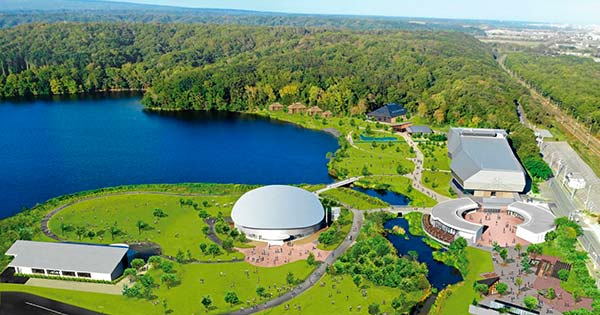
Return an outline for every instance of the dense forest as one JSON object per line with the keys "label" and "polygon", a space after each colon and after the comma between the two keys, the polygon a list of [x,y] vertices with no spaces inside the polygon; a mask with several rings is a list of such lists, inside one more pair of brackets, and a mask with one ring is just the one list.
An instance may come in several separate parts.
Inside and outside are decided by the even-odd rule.
{"label": "dense forest", "polygon": [[516,53],[508,55],[505,62],[507,66],[545,96],[549,97],[574,116],[578,117],[587,123],[597,126],[600,121],[600,63],[596,63],[592,59],[567,56],[556,57],[539,55],[532,53]]}
{"label": "dense forest", "polygon": [[5,97],[89,92],[113,89],[147,89],[144,103],[150,107],[192,109],[226,109],[241,110],[278,101],[288,104],[297,101],[315,104],[339,114],[359,113],[392,101],[405,104],[411,111],[440,124],[451,123],[474,126],[508,127],[518,119],[512,102],[521,92],[497,67],[487,49],[474,38],[460,33],[417,31],[358,31],[271,27],[225,26],[210,26],[183,24],[25,24],[0,32],[0,90]]}

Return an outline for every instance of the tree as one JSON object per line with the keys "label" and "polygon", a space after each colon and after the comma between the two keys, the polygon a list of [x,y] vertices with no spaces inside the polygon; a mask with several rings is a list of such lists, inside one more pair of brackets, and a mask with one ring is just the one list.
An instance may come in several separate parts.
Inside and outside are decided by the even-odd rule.
{"label": "tree", "polygon": [[184,252],[180,249],[179,248],[176,254],[175,260],[179,263],[184,263],[185,261],[185,256]]}
{"label": "tree", "polygon": [[515,285],[517,286],[518,294],[520,294],[520,291],[522,284],[523,281],[521,277],[517,277],[515,280]]}
{"label": "tree", "polygon": [[233,249],[234,243],[233,239],[229,238],[225,238],[227,239],[223,240],[222,245],[223,249],[229,251]]}
{"label": "tree", "polygon": [[531,296],[526,296],[523,301],[524,301],[525,306],[530,310],[534,310],[538,305],[538,301],[535,297]]}
{"label": "tree", "polygon": [[503,295],[508,289],[508,285],[506,283],[498,282],[500,283],[496,284],[496,291],[501,295]]}
{"label": "tree", "polygon": [[379,304],[375,303],[373,303],[368,306],[368,313],[373,315],[381,313],[380,312],[380,308]]}
{"label": "tree", "polygon": [[286,276],[286,280],[287,284],[292,285],[296,283],[296,278],[292,271],[288,272]]}
{"label": "tree", "polygon": [[408,303],[407,302],[406,292],[405,294],[404,291],[401,291],[399,295],[395,298],[392,300],[392,304],[391,305],[393,309],[400,313],[403,309],[404,310]]}
{"label": "tree", "polygon": [[364,165],[361,171],[361,173],[363,176],[367,176],[371,175],[371,174],[367,166],[365,165]]}
{"label": "tree", "polygon": [[499,252],[499,256],[502,258],[505,263],[506,263],[508,256],[508,250],[506,248],[502,248]]}
{"label": "tree", "polygon": [[138,230],[138,232],[141,236],[141,232],[147,228],[148,228],[149,225],[141,220],[139,220],[136,222],[136,226]]}
{"label": "tree", "polygon": [[555,297],[556,299],[556,293],[554,288],[551,287],[547,289],[546,296],[548,299],[553,300]]}
{"label": "tree", "polygon": [[311,252],[310,252],[307,258],[307,264],[311,266],[316,264],[316,260],[314,254]]}
{"label": "tree", "polygon": [[132,268],[134,268],[139,271],[145,264],[144,260],[143,260],[139,258],[135,258],[137,259],[133,259],[130,264]]}
{"label": "tree", "polygon": [[205,254],[208,246],[206,243],[200,243],[199,246],[200,249],[203,254]]}
{"label": "tree", "polygon": [[475,291],[482,295],[484,295],[488,293],[488,286],[484,284],[476,283],[474,287]]}
{"label": "tree", "polygon": [[557,274],[558,278],[562,281],[567,281],[569,277],[569,271],[565,269],[562,269],[557,272]]}
{"label": "tree", "polygon": [[161,282],[166,285],[168,289],[177,285],[181,282],[180,281],[176,274],[170,273],[166,273],[161,275]]}
{"label": "tree", "polygon": [[84,226],[77,226],[75,232],[78,237],[80,241],[85,234],[86,236],[87,230],[85,226]]}
{"label": "tree", "polygon": [[159,256],[154,255],[156,256],[151,256],[148,260],[148,264],[153,268],[158,268],[161,264],[162,262],[162,258]]}
{"label": "tree", "polygon": [[137,274],[137,270],[134,268],[128,268],[126,269],[125,269],[123,274],[130,282],[134,280],[136,278]]}
{"label": "tree", "polygon": [[334,229],[329,229],[326,231],[321,233],[318,238],[318,241],[324,245],[327,246],[331,245],[335,241],[336,231],[332,230]]}
{"label": "tree", "polygon": [[520,256],[522,248],[522,245],[519,243],[518,242],[515,246],[515,248],[517,251],[519,256]]}
{"label": "tree", "polygon": [[258,286],[256,290],[256,293],[261,299],[267,297],[268,295],[268,294],[265,287],[261,286]]}
{"label": "tree", "polygon": [[528,255],[538,255],[542,253],[542,248],[540,244],[532,244],[527,247],[526,251]]}
{"label": "tree", "polygon": [[145,288],[152,287],[155,285],[154,279],[150,274],[146,273],[140,277],[140,282]]}
{"label": "tree", "polygon": [[213,243],[211,243],[208,247],[206,253],[213,256],[213,258],[222,253],[221,249],[217,244]]}
{"label": "tree", "polygon": [[114,225],[110,227],[110,230],[111,238],[114,242],[115,237],[121,235],[122,233],[122,231],[115,225]]}
{"label": "tree", "polygon": [[163,218],[168,216],[163,210],[159,208],[155,208],[153,211],[153,216],[158,219]]}
{"label": "tree", "polygon": [[238,294],[232,291],[227,291],[224,298],[225,302],[230,304],[230,307],[234,305],[235,304],[239,303],[239,299]]}
{"label": "tree", "polygon": [[212,303],[212,297],[211,299],[210,295],[206,295],[201,298],[201,303],[205,308],[206,311],[207,313]]}
{"label": "tree", "polygon": [[531,267],[530,260],[528,257],[524,257],[521,261],[521,266],[522,264],[523,269],[525,272],[529,272]]}

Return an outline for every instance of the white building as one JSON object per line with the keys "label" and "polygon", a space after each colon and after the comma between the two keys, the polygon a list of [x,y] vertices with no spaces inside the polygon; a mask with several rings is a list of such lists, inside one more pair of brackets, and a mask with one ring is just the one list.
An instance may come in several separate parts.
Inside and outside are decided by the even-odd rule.
{"label": "white building", "polygon": [[96,245],[72,243],[58,243],[17,240],[7,251],[5,255],[14,257],[7,267],[14,267],[16,273],[31,275],[83,278],[98,280],[111,281],[121,276],[128,263],[127,258],[128,247],[120,246]]}
{"label": "white building", "polygon": [[451,128],[448,137],[448,155],[452,159],[450,167],[454,180],[467,192],[480,197],[512,197],[512,193],[519,193],[524,191],[526,183],[525,173],[521,165],[513,153],[507,139],[507,134],[504,130],[494,129]]}
{"label": "white building", "polygon": [[231,216],[236,228],[250,239],[268,242],[272,244],[283,244],[284,241],[306,237],[317,231],[324,225],[325,210],[316,195],[303,189],[291,186],[277,185],[272,185],[255,189],[244,194],[235,204],[232,210]]}

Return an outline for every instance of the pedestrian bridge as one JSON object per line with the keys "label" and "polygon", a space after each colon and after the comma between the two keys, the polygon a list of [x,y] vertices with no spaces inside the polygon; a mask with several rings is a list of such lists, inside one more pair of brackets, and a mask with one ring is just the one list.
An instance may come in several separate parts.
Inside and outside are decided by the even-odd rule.
{"label": "pedestrian bridge", "polygon": [[361,176],[357,176],[350,178],[346,179],[330,184],[325,187],[314,192],[317,195],[328,190],[329,190],[345,186],[355,182],[361,179],[363,177]]}

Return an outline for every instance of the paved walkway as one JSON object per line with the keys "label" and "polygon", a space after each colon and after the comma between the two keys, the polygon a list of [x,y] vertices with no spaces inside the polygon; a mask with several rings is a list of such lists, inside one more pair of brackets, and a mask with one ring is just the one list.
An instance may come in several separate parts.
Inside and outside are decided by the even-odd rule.
{"label": "paved walkway", "polygon": [[122,291],[123,283],[121,282],[117,284],[107,284],[87,282],[68,281],[62,280],[45,279],[37,278],[31,278],[24,284],[31,286],[59,289],[71,290],[89,292],[108,294],[115,295],[121,295]]}
{"label": "paved walkway", "polygon": [[412,139],[409,134],[403,133],[397,133],[402,136],[409,145],[414,151],[417,157],[411,159],[415,164],[415,168],[412,173],[405,175],[407,177],[413,180],[413,187],[423,193],[440,202],[452,199],[444,195],[438,193],[422,185],[422,178],[424,158],[423,154],[416,143]]}
{"label": "paved walkway", "polygon": [[309,275],[307,279],[292,290],[276,298],[247,309],[241,309],[230,314],[242,315],[251,314],[280,305],[291,300],[293,298],[311,288],[325,274],[327,266],[329,266],[354,243],[360,231],[364,221],[364,215],[362,211],[354,209],[352,209],[354,216],[352,226],[348,235],[342,243],[328,256],[325,259],[313,273]]}

